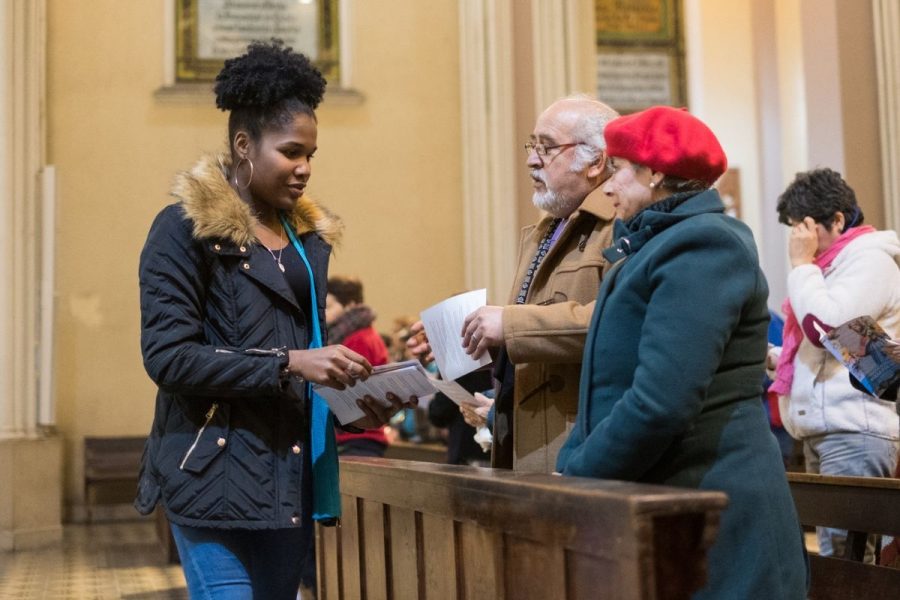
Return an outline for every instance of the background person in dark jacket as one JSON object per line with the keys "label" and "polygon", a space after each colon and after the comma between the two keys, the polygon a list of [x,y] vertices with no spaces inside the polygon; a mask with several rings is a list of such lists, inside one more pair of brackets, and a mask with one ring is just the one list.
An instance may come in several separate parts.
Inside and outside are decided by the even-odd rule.
{"label": "background person in dark jacket", "polygon": [[576,424],[560,452],[556,468],[563,474],[725,491],[730,499],[709,556],[708,581],[695,598],[793,600],[805,597],[807,576],[802,535],[777,446],[760,399],[767,343],[767,284],[760,269],[752,234],[744,224],[723,214],[724,207],[712,184],[726,169],[726,158],[713,132],[688,112],[667,107],[656,107],[611,121],[604,130],[613,173],[602,188],[616,208],[615,245],[604,252],[615,263],[601,285],[586,343]]}
{"label": "background person in dark jacket", "polygon": [[[317,142],[316,107],[324,94],[325,80],[306,58],[277,43],[252,43],[245,55],[227,61],[216,82],[217,107],[229,111],[229,154],[203,157],[191,171],[178,176],[172,193],[179,201],[163,209],[153,223],[140,259],[142,350],[146,370],[159,387],[154,420],[145,453],[135,506],[146,515],[161,501],[171,525],[192,597],[295,599],[303,571],[311,573],[313,518],[332,523],[340,513],[337,464],[331,417],[323,400],[310,394],[310,382],[341,388],[367,376],[372,367],[364,357],[342,346],[321,347],[329,253],[340,234],[341,222],[304,195]],[[355,424],[362,427],[380,427],[401,405],[396,397],[384,408],[374,398],[360,400],[367,416]]]}
{"label": "background person in dark jacket", "polygon": [[[459,406],[443,393],[438,392],[431,400],[428,405],[428,419],[433,426],[447,429],[447,464],[482,466],[490,466],[490,454],[485,451],[475,439],[476,429],[465,421]],[[482,368],[465,375],[456,380],[463,388],[472,393],[481,390],[489,390],[491,383],[491,372],[489,368]]]}

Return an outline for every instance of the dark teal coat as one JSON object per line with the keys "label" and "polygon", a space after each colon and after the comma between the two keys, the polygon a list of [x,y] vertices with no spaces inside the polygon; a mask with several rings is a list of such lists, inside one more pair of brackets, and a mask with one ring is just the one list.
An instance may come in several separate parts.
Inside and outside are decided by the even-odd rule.
{"label": "dark teal coat", "polygon": [[717,191],[709,190],[685,199],[673,197],[647,208],[628,223],[616,222],[615,246],[604,253],[613,261],[619,259],[602,284],[586,341],[576,425],[559,454],[557,468],[562,474],[661,484],[726,492],[729,498],[716,541],[709,554],[709,583],[696,597],[715,599],[804,599],[808,573],[802,537],[776,442],[769,429],[761,399],[768,319],[766,279],[760,269],[752,233],[741,221],[725,216]]}

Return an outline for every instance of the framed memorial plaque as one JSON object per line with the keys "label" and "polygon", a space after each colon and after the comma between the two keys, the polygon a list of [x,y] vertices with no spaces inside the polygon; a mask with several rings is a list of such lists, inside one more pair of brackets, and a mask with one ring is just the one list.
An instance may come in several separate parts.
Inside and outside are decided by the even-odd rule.
{"label": "framed memorial plaque", "polygon": [[289,47],[310,57],[328,81],[339,82],[339,45],[338,0],[169,0],[176,3],[175,20],[175,83],[212,82],[226,59],[242,54],[251,41],[281,38]]}
{"label": "framed memorial plaque", "polygon": [[685,67],[681,0],[595,0],[598,98],[623,113],[638,111],[653,105],[686,106]]}

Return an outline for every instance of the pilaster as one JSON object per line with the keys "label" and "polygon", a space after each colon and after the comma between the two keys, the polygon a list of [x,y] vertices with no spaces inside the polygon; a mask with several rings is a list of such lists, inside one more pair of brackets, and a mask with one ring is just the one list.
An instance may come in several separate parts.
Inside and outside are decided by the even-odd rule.
{"label": "pilaster", "polygon": [[512,21],[512,0],[461,0],[460,5],[460,74],[462,126],[461,145],[463,172],[463,204],[465,277],[467,289],[487,287],[489,302],[504,302],[515,268],[517,233],[515,210],[515,170],[518,165],[514,130],[515,112],[513,92]]}
{"label": "pilaster", "polygon": [[900,232],[900,5],[894,0],[872,0],[875,36],[875,46],[878,88],[878,97],[881,137],[884,206],[886,227]]}

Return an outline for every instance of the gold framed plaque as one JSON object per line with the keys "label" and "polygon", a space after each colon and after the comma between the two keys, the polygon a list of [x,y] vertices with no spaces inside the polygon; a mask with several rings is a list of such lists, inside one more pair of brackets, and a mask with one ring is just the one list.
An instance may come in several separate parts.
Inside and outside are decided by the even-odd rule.
{"label": "gold framed plaque", "polygon": [[638,41],[649,42],[669,42],[674,39],[679,21],[680,11],[674,0],[595,0],[596,13],[596,30],[599,43],[613,43],[620,42],[633,43]]}
{"label": "gold framed plaque", "polygon": [[687,106],[683,32],[682,0],[595,0],[595,29],[596,33],[598,98],[625,114],[655,105]]}
{"label": "gold framed plaque", "polygon": [[227,59],[242,54],[251,41],[280,38],[290,47],[309,56],[329,82],[339,82],[339,0],[170,0],[176,2],[175,21],[175,83],[196,83],[213,81]]}

